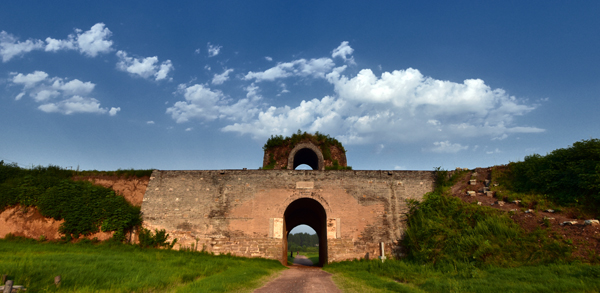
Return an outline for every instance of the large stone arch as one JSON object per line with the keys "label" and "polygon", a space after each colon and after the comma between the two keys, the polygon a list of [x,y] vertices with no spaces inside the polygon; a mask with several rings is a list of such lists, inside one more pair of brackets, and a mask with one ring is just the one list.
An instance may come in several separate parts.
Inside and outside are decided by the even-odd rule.
{"label": "large stone arch", "polygon": [[317,146],[312,143],[308,142],[304,142],[295,146],[290,153],[288,157],[288,169],[293,170],[300,165],[305,164],[310,166],[314,170],[325,170],[324,158],[321,150]]}
{"label": "large stone arch", "polygon": [[288,205],[284,213],[283,224],[283,229],[284,241],[282,241],[282,263],[287,263],[287,257],[288,253],[287,246],[287,238],[290,231],[295,227],[299,225],[304,224],[314,229],[318,236],[319,240],[319,266],[322,266],[328,263],[327,234],[327,214],[323,205],[316,200],[311,198],[299,198]]}

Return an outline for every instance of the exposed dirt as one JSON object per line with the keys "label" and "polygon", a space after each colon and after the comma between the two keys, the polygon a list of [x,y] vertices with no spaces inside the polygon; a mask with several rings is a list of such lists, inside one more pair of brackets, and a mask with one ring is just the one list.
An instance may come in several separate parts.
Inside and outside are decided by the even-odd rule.
{"label": "exposed dirt", "polygon": [[134,206],[141,206],[144,195],[149,182],[149,177],[145,176],[140,178],[134,177],[123,178],[116,176],[79,176],[72,179],[82,181],[86,180],[91,182],[94,184],[113,189],[117,194],[122,196]]}
{"label": "exposed dirt", "polygon": [[[16,236],[19,236],[38,239],[42,236],[49,240],[58,240],[62,235],[58,232],[60,226],[64,221],[59,221],[42,216],[35,206],[27,208],[19,206],[15,206],[6,209],[0,213],[0,237],[3,238],[6,234],[11,233]],[[73,179],[76,180],[87,180],[98,185],[113,189],[119,195],[124,196],[127,201],[136,206],[141,206],[144,195],[149,181],[149,177],[136,178],[138,177],[121,178],[116,176],[82,176]],[[113,236],[111,232],[100,232],[85,237],[91,239],[106,240]]]}
{"label": "exposed dirt", "polygon": [[260,293],[283,292],[299,293],[304,292],[341,292],[335,285],[331,278],[331,274],[317,267],[312,267],[312,262],[303,255],[295,256],[293,267],[288,265],[289,269],[284,271],[279,277],[271,281],[264,286],[254,291]]}
{"label": "exposed dirt", "polygon": [[[15,236],[39,239],[43,236],[48,240],[58,240],[62,236],[59,232],[59,227],[65,221],[63,220],[58,221],[51,218],[46,218],[34,207],[28,207],[16,206],[5,209],[0,215],[0,237],[4,237],[6,234],[11,233]],[[112,232],[100,232],[84,237],[90,239],[96,238],[99,240],[107,240],[112,236]]]}
{"label": "exposed dirt", "polygon": [[[533,231],[538,228],[551,230],[549,234],[562,235],[564,238],[572,241],[574,250],[573,255],[581,258],[588,259],[590,251],[595,252],[596,256],[600,254],[600,225],[584,225],[585,219],[577,219],[580,215],[575,211],[568,209],[562,212],[548,212],[541,210],[537,210],[534,203],[529,206],[524,206],[519,203],[506,202],[502,205],[497,203],[504,200],[502,193],[495,193],[491,197],[481,192],[485,186],[485,180],[490,180],[490,186],[498,182],[491,182],[491,168],[478,168],[473,171],[478,175],[472,176],[473,172],[470,172],[463,177],[451,189],[452,195],[470,203],[475,202],[481,202],[481,206],[486,206],[503,211],[508,213],[512,213],[511,218],[527,231]],[[567,221],[577,221],[577,223],[572,225],[559,225]],[[466,191],[475,191],[477,195],[473,196],[468,195]],[[470,179],[476,179],[476,185],[470,185]],[[549,228],[544,222],[544,218],[548,218]],[[525,213],[529,209],[533,211]]]}
{"label": "exposed dirt", "polygon": [[303,255],[299,255],[294,258],[293,263],[297,265],[306,266],[312,266],[314,265],[312,261],[305,256]]}

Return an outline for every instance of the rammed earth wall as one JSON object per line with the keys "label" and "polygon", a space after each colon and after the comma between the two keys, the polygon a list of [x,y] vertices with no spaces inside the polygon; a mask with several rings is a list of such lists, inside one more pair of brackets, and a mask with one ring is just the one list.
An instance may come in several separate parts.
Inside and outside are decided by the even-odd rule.
{"label": "rammed earth wall", "polygon": [[407,199],[421,199],[424,194],[433,190],[434,172],[426,171],[317,171],[291,170],[235,170],[213,171],[157,171],[153,172],[142,203],[144,226],[151,229],[166,229],[171,238],[177,238],[180,246],[190,247],[194,245],[198,250],[204,249],[217,254],[228,253],[241,256],[260,257],[283,260],[287,250],[285,245],[287,233],[284,214],[291,203],[302,198],[310,198],[322,206],[327,215],[322,231],[315,227],[321,238],[326,236],[327,256],[328,262],[365,257],[367,253],[372,257],[380,256],[380,242],[385,243],[387,255],[398,252],[398,242],[403,233]]}

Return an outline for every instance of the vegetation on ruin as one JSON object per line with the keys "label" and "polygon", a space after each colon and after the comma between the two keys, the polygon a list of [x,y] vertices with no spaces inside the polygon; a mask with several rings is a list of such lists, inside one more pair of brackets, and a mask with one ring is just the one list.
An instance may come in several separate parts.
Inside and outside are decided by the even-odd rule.
{"label": "vegetation on ruin", "polygon": [[[286,147],[290,150],[300,143],[303,142],[310,142],[319,147],[323,155],[324,160],[331,161],[331,166],[325,166],[325,170],[352,170],[351,166],[343,166],[337,160],[332,158],[331,148],[335,147],[345,155],[346,151],[342,144],[336,139],[327,135],[322,134],[317,131],[315,134],[312,134],[299,130],[290,137],[285,137],[281,135],[271,135],[263,147],[264,152],[269,152],[269,161],[267,165],[262,167],[262,169],[274,169],[278,160],[279,160],[282,154],[278,154],[276,159],[273,151],[281,147]],[[282,155],[288,156],[289,152]]]}
{"label": "vegetation on ruin", "polygon": [[[586,258],[573,256],[573,241],[542,227],[528,232],[511,219],[509,213],[494,209],[464,202],[459,198],[448,195],[452,186],[465,175],[465,171],[449,172],[438,169],[436,173],[436,187],[434,192],[427,194],[421,202],[413,201],[409,202],[410,211],[408,216],[406,234],[402,244],[406,250],[405,257],[399,260],[388,260],[384,263],[378,260],[365,260],[330,264],[324,268],[333,273],[334,280],[342,290],[350,292],[386,292],[390,291],[413,292],[584,292],[600,292],[600,256],[592,251]],[[556,150],[545,156],[535,155],[526,157],[523,161],[493,168],[491,181],[500,185],[492,187],[499,200],[510,201],[519,198],[524,206],[535,209],[571,210],[581,215],[585,211],[598,217],[600,192],[600,141],[596,138],[575,143],[571,148]]]}
{"label": "vegetation on ruin", "polygon": [[[40,242],[29,239],[17,238],[0,240],[0,275],[6,274],[15,284],[24,285],[28,292],[249,292],[259,287],[274,273],[284,269],[278,261],[255,258],[251,259],[225,255],[217,256],[203,252],[180,251],[161,249],[142,249],[138,246],[109,242],[95,244],[85,239],[77,243],[66,243]],[[54,278],[59,274],[62,280],[58,289],[54,284]]]}
{"label": "vegetation on ruin", "polygon": [[562,235],[550,234],[542,228],[532,232],[527,232],[512,220],[507,213],[488,207],[465,203],[461,199],[447,195],[454,181],[462,175],[457,171],[448,181],[444,171],[438,170],[438,178],[437,187],[435,191],[426,195],[422,202],[413,201],[409,203],[410,209],[406,234],[402,243],[407,251],[407,260],[417,263],[426,264],[468,263],[478,267],[489,265],[508,267],[524,265],[543,264],[571,260],[571,247]]}
{"label": "vegetation on ruin", "polygon": [[528,156],[521,162],[510,163],[507,170],[495,177],[508,192],[523,194],[538,194],[541,201],[548,201],[555,205],[580,207],[585,209],[596,216],[600,216],[600,139],[591,139],[575,142],[570,148],[557,149],[544,156],[537,154]]}
{"label": "vegetation on ruin", "polygon": [[283,146],[287,146],[292,149],[301,142],[305,141],[309,141],[320,147],[322,152],[325,159],[331,159],[330,147],[334,146],[338,147],[341,151],[345,153],[346,151],[340,142],[336,139],[327,135],[322,134],[317,131],[315,134],[312,134],[299,130],[294,134],[291,137],[289,136],[284,137],[280,135],[271,136],[267,141],[263,147],[263,150],[267,151],[279,147]]}
{"label": "vegetation on ruin", "polygon": [[75,181],[71,179],[76,171],[68,170],[55,166],[44,167],[40,166],[29,169],[20,168],[17,164],[5,164],[0,160],[0,212],[8,207],[18,205],[24,208],[37,207],[43,216],[59,220],[66,220],[61,224],[59,232],[63,234],[66,241],[77,238],[81,235],[89,235],[101,231],[114,231],[113,240],[120,241],[125,240],[125,233],[133,227],[141,224],[141,217],[140,208],[133,206],[111,189],[94,185],[87,181]]}

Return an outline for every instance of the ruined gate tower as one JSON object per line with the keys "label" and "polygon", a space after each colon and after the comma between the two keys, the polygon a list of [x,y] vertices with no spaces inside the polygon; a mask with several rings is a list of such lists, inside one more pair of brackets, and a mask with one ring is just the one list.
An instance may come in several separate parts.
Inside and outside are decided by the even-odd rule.
{"label": "ruined gate tower", "polygon": [[[178,238],[179,247],[192,247],[217,254],[228,253],[239,256],[272,258],[287,264],[287,234],[297,225],[306,224],[315,230],[319,238],[319,253],[321,265],[328,262],[345,260],[379,255],[381,241],[385,244],[388,256],[399,252],[399,241],[403,233],[407,199],[421,199],[424,194],[433,190],[434,173],[430,171],[392,171],[350,170],[346,165],[345,149],[335,143],[324,143],[310,135],[309,139],[285,140],[265,145],[263,168],[258,170],[154,171],[143,200],[142,209],[145,227],[151,229],[165,229],[171,238]],[[293,170],[301,164],[309,165],[313,170]]]}

